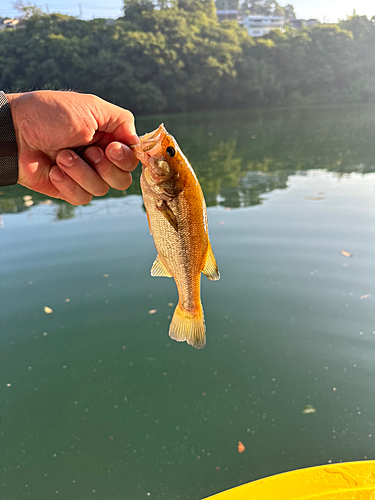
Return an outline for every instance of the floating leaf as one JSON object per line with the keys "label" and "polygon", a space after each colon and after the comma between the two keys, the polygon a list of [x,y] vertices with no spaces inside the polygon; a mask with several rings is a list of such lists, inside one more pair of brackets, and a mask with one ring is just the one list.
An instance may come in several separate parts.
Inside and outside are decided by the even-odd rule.
{"label": "floating leaf", "polygon": [[53,313],[53,309],[47,306],[44,306],[44,311],[46,314],[50,314]]}
{"label": "floating leaf", "polygon": [[245,451],[245,447],[243,443],[240,441],[238,441],[238,451],[239,453],[243,453]]}
{"label": "floating leaf", "polygon": [[341,250],[343,251],[340,251],[340,254],[346,257],[353,257],[353,254],[349,252],[345,251]]}
{"label": "floating leaf", "polygon": [[153,310],[149,310],[148,313],[150,315],[152,315],[158,312],[157,311],[156,309],[151,309]]}
{"label": "floating leaf", "polygon": [[312,414],[316,413],[316,409],[311,405],[306,405],[302,412],[304,414]]}
{"label": "floating leaf", "polygon": [[371,294],[366,294],[361,296],[360,295],[360,300],[364,300],[370,298],[371,296]]}

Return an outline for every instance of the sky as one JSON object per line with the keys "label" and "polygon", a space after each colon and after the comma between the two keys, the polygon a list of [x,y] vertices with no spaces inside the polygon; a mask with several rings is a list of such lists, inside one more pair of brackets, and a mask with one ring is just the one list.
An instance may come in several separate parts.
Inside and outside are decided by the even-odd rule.
{"label": "sky", "polygon": [[[344,19],[353,13],[355,7],[357,15],[366,15],[371,18],[375,13],[375,4],[374,0],[288,0],[282,1],[278,1],[282,5],[289,3],[294,5],[297,17],[306,19],[313,18],[317,18],[322,22],[337,22],[338,19]],[[59,12],[76,16],[80,15],[80,4],[82,9],[82,17],[85,19],[90,19],[94,17],[108,17],[115,18],[122,15],[122,0],[87,0],[45,0],[41,2],[38,0],[29,0],[29,3],[35,4],[43,10],[47,12]],[[14,0],[0,0],[0,17],[17,17],[17,12],[12,5]]]}

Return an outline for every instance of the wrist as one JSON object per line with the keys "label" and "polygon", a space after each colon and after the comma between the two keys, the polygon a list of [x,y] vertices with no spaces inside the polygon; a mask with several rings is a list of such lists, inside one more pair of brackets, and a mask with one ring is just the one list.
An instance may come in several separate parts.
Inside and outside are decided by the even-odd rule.
{"label": "wrist", "polygon": [[21,114],[19,111],[23,97],[27,94],[19,93],[16,93],[12,94],[6,94],[6,97],[9,104],[11,113],[12,115],[13,124],[15,131],[18,145],[20,143],[19,136],[19,126]]}
{"label": "wrist", "polygon": [[9,101],[7,96],[2,91],[0,94],[0,185],[5,186],[15,184],[17,183],[18,175],[18,152],[15,128],[13,121],[13,117]]}

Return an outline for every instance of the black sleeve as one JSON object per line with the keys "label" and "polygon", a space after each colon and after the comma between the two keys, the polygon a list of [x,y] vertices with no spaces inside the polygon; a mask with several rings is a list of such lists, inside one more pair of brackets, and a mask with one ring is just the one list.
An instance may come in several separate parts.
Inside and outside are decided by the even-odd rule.
{"label": "black sleeve", "polygon": [[4,186],[16,184],[18,180],[18,151],[15,132],[11,113],[10,106],[4,93],[0,91],[0,186]]}

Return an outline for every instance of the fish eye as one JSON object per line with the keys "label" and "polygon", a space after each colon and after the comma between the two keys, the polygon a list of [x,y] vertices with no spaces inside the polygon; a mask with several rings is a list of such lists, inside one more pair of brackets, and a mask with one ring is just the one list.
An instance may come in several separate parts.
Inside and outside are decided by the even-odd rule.
{"label": "fish eye", "polygon": [[174,157],[175,155],[175,149],[172,147],[168,147],[166,150],[167,155],[171,157]]}

